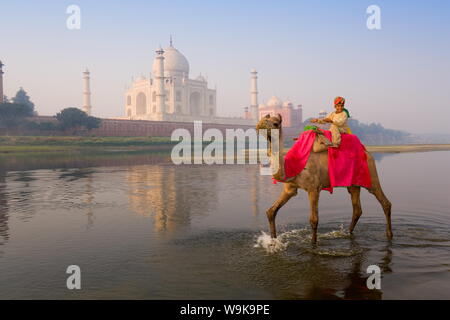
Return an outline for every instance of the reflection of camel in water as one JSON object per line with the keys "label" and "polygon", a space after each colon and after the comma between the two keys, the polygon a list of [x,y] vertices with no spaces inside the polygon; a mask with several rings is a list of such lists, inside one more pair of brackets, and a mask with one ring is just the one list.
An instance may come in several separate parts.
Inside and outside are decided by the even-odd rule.
{"label": "reflection of camel in water", "polygon": [[[268,209],[267,214],[272,238],[276,238],[276,233],[275,218],[278,211],[289,199],[297,194],[297,189],[301,188],[308,192],[311,209],[310,222],[312,230],[312,242],[316,243],[317,239],[318,217],[318,204],[320,191],[325,188],[330,186],[328,171],[328,157],[327,148],[324,143],[322,135],[318,134],[315,141],[306,165],[304,170],[292,179],[284,183],[284,189],[278,200]],[[270,155],[278,162],[278,171],[272,176],[278,180],[282,180],[284,176],[283,142],[282,129],[282,120],[281,115],[272,117],[268,115],[259,121],[256,127],[257,130],[263,129],[267,129],[267,138],[269,142],[269,153],[272,148],[270,129],[275,129],[279,130],[279,152]],[[368,164],[371,178],[372,188],[367,190],[375,196],[382,206],[386,217],[387,225],[386,236],[392,240],[391,219],[391,204],[383,192],[378,177],[374,159],[369,152],[367,152]],[[360,201],[360,187],[356,186],[346,188],[351,195],[353,210],[352,221],[349,230],[352,234],[358,220],[362,213]]]}
{"label": "reflection of camel in water", "polygon": [[[261,285],[273,299],[289,300],[305,299],[310,300],[329,300],[352,299],[376,300],[381,299],[385,287],[383,277],[391,272],[392,256],[391,245],[389,241],[383,249],[372,250],[358,244],[355,237],[351,236],[347,245],[343,243],[341,238],[339,247],[335,249],[336,238],[327,240],[328,244],[334,243],[330,246],[312,248],[301,241],[290,244],[295,248],[286,249],[284,253],[264,256],[254,273],[255,281]],[[367,273],[368,265],[377,265],[381,271],[381,289],[368,289],[367,280],[374,273]],[[253,259],[249,264],[254,264]]]}
{"label": "reflection of camel in water", "polygon": [[[310,287],[306,294],[306,299],[318,299],[322,300],[325,299],[334,300],[341,299],[364,300],[382,300],[382,290],[374,289],[369,289],[367,286],[367,279],[371,274],[362,269],[363,254],[360,254],[355,256],[350,273],[347,274],[345,279],[348,285],[339,290],[314,285]],[[390,268],[390,264],[392,259],[392,252],[389,244],[385,249],[385,254],[382,259],[382,263],[377,264],[381,270],[381,275],[392,272]],[[355,246],[356,242],[352,239],[352,246]]]}
{"label": "reflection of camel in water", "polygon": [[8,205],[6,189],[6,172],[0,169],[0,245],[5,244],[9,239],[9,224]]}

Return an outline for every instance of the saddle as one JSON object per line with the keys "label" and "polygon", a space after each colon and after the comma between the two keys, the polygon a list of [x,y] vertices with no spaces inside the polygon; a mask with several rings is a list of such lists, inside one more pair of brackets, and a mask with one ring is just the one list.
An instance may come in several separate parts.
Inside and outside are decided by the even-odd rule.
{"label": "saddle", "polygon": [[[317,138],[319,143],[314,143],[312,149],[313,152],[322,152],[328,149],[328,147],[333,146],[333,143],[324,135],[323,131],[318,128],[315,126],[308,126],[307,129],[312,131],[317,134]],[[293,138],[294,141],[298,140],[298,138]]]}

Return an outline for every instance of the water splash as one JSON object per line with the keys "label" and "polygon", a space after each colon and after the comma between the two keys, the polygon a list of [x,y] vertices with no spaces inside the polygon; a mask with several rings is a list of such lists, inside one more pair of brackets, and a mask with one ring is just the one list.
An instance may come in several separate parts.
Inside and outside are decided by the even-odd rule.
{"label": "water splash", "polygon": [[287,248],[287,243],[283,243],[281,237],[275,238],[275,239],[263,231],[261,231],[261,233],[256,240],[256,244],[253,246],[258,248],[262,248],[268,253],[274,253],[285,250],[286,246]]}
{"label": "water splash", "polygon": [[272,237],[263,231],[261,233],[256,239],[256,243],[253,247],[262,248],[268,253],[274,253],[278,252],[283,251],[288,247],[288,245],[294,242],[297,243],[301,243],[310,242],[311,236],[307,227],[302,229],[296,229],[284,232],[278,235],[276,239],[270,238]]}
{"label": "water splash", "polygon": [[347,238],[351,236],[351,235],[348,230],[344,229],[344,225],[342,224],[341,223],[339,230],[333,230],[327,233],[321,234],[318,233],[318,238],[321,239],[330,239]]}
{"label": "water splash", "polygon": [[[306,228],[296,229],[280,233],[276,239],[271,238],[270,235],[262,231],[260,235],[256,238],[255,248],[263,248],[266,252],[271,254],[285,250],[289,245],[293,244],[303,246],[305,245],[310,246],[312,236],[310,228],[304,227]],[[318,239],[329,240],[334,239],[350,238],[350,234],[341,223],[340,229],[324,233],[318,233]],[[335,250],[327,251],[323,251],[312,250],[316,253],[320,255],[343,256],[350,256],[355,254],[355,252],[333,251]]]}

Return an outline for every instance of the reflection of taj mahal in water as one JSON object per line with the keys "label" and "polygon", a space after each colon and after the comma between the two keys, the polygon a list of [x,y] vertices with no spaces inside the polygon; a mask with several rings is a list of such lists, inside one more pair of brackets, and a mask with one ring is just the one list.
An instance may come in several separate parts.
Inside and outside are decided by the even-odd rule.
{"label": "reflection of taj mahal in water", "polygon": [[[158,165],[132,166],[126,174],[128,189],[129,206],[130,210],[143,216],[153,218],[154,231],[171,233],[179,229],[190,227],[192,220],[200,216],[208,216],[217,212],[221,196],[219,190],[225,186],[221,183],[235,173],[235,171],[217,171],[214,167],[190,168],[193,170],[184,170],[176,166]],[[259,210],[258,205],[259,201],[261,177],[258,173],[258,167],[243,167],[245,174],[248,178],[249,194],[253,216],[257,216]],[[207,187],[202,183],[198,183],[193,178],[197,176],[201,176],[202,180],[208,181]]]}
{"label": "reflection of taj mahal in water", "polygon": [[[172,166],[160,165],[154,165],[152,166],[133,166],[127,173],[126,179],[129,186],[129,201],[130,209],[135,212],[144,216],[150,216],[153,218],[155,231],[160,232],[172,232],[179,228],[189,226],[193,217],[197,215],[208,215],[217,203],[217,192],[214,188],[206,190],[202,185],[192,184],[192,178],[189,172]],[[217,171],[211,170],[202,171],[202,176],[209,181],[217,182]]]}

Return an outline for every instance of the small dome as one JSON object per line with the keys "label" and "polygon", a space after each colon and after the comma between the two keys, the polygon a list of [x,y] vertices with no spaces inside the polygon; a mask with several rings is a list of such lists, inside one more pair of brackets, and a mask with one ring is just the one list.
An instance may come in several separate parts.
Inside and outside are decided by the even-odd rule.
{"label": "small dome", "polygon": [[198,81],[206,82],[205,76],[204,78],[202,75],[200,75],[195,79]]}
{"label": "small dome", "polygon": [[259,107],[260,108],[264,108],[267,106],[264,104],[259,104],[258,108]]}
{"label": "small dome", "polygon": [[281,107],[282,105],[282,100],[275,96],[271,97],[267,102],[267,106],[272,107]]}
{"label": "small dome", "polygon": [[136,82],[140,82],[148,80],[143,76],[141,75],[137,77],[135,81]]}
{"label": "small dome", "polygon": [[[164,72],[166,76],[171,76],[175,74],[183,74],[183,71],[188,77],[189,73],[189,65],[188,61],[183,54],[182,54],[176,49],[172,46],[165,49],[163,54],[164,58]],[[154,59],[153,66],[153,74],[157,74],[156,70],[157,68],[157,59]]]}

